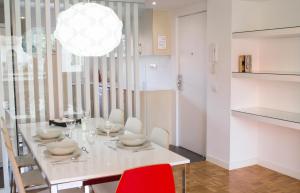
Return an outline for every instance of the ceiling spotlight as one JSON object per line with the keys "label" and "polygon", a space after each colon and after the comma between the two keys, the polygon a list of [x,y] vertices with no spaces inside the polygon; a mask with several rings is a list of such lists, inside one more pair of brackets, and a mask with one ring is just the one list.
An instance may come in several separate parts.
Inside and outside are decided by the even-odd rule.
{"label": "ceiling spotlight", "polygon": [[156,1],[153,1],[152,4],[153,5],[155,6],[157,4]]}
{"label": "ceiling spotlight", "polygon": [[25,17],[23,16],[21,16],[20,19],[25,19]]}

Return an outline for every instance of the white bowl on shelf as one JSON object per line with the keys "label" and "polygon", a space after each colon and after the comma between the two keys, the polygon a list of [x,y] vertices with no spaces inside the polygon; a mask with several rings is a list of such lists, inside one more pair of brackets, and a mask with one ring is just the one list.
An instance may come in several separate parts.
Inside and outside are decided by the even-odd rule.
{"label": "white bowl on shelf", "polygon": [[51,129],[45,130],[39,129],[38,131],[37,129],[37,133],[36,131],[38,137],[40,137],[42,139],[53,139],[58,138],[62,135],[62,131],[58,129]]}
{"label": "white bowl on shelf", "polygon": [[123,145],[128,146],[140,146],[147,142],[147,138],[143,135],[130,134],[126,134],[121,136],[120,135],[119,140]]}
{"label": "white bowl on shelf", "polygon": [[75,141],[67,139],[64,140],[59,142],[55,142],[49,143],[46,147],[48,152],[49,152],[53,155],[66,155],[71,154],[76,150],[78,149],[78,145]]}

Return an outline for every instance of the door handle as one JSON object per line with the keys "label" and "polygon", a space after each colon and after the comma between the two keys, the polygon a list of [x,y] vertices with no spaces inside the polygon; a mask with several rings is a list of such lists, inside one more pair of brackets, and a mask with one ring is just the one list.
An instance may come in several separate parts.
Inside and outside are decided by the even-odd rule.
{"label": "door handle", "polygon": [[181,74],[179,74],[177,78],[177,86],[178,90],[182,90],[182,86],[183,78]]}

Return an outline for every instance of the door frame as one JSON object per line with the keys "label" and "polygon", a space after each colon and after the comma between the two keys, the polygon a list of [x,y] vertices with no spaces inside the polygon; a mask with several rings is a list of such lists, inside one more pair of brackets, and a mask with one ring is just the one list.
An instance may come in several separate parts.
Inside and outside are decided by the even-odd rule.
{"label": "door frame", "polygon": [[[173,138],[175,141],[175,145],[177,146],[181,145],[179,144],[180,138],[180,129],[181,131],[180,124],[180,114],[179,95],[180,91],[178,90],[177,85],[177,78],[179,74],[180,70],[180,66],[179,51],[178,46],[179,48],[179,19],[183,17],[200,14],[206,14],[207,12],[207,10],[205,9],[203,10],[196,10],[192,11],[179,15],[176,17],[175,26],[175,33],[176,31],[175,40],[175,60],[176,65],[174,75],[175,75],[176,87],[176,95],[175,102],[176,106],[175,111],[175,119],[176,123],[175,132],[175,139]],[[205,60],[207,63],[207,46],[205,42],[205,52],[204,57],[205,55]],[[206,154],[206,140],[205,143],[205,153],[204,157]],[[205,130],[205,137],[207,132],[207,127]],[[205,69],[206,73],[207,71],[207,66]],[[206,26],[207,28],[207,24],[206,22]]]}

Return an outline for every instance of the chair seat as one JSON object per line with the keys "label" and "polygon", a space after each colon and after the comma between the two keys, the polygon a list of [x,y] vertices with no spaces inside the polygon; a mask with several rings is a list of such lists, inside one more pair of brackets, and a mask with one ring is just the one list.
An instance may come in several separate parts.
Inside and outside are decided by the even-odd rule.
{"label": "chair seat", "polygon": [[39,170],[31,170],[33,171],[26,172],[21,174],[21,176],[23,183],[24,187],[27,188],[35,186],[38,186],[47,185],[47,184],[44,178]]}
{"label": "chair seat", "polygon": [[27,167],[36,165],[34,158],[29,154],[21,156],[16,156],[15,159],[16,157],[16,161],[19,167]]}
{"label": "chair seat", "polygon": [[[78,188],[72,188],[74,189],[70,189],[62,190],[58,191],[58,193],[84,193],[84,191],[82,189]],[[26,191],[29,193],[50,193],[50,190],[48,189],[44,189],[46,190],[38,190]]]}

